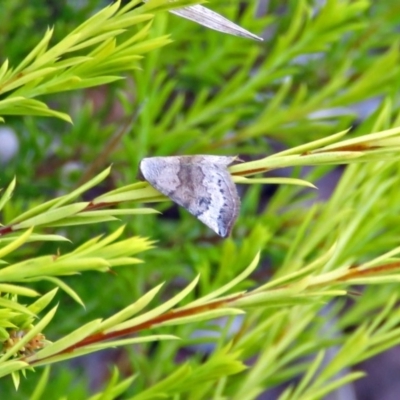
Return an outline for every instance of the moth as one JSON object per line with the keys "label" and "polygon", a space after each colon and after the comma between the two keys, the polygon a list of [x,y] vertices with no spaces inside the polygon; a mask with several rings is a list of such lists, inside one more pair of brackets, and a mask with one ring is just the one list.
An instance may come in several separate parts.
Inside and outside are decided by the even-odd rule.
{"label": "moth", "polygon": [[246,38],[261,41],[264,39],[246,30],[240,26],[232,22],[221,15],[201,5],[192,5],[186,7],[170,10],[170,12],[174,14],[195,22],[211,29],[232,35]]}
{"label": "moth", "polygon": [[238,216],[240,208],[240,199],[235,185],[227,168],[231,164],[238,158],[236,157],[205,155],[197,155],[193,156],[180,156],[144,158],[140,163],[139,169],[141,175],[150,185],[173,201],[187,210],[219,235],[224,238],[230,235],[233,226]]}

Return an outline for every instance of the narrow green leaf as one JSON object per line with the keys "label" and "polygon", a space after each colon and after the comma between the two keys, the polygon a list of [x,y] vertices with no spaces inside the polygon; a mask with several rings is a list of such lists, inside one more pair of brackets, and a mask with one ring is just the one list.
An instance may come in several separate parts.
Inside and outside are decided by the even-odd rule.
{"label": "narrow green leaf", "polygon": [[82,34],[77,34],[71,33],[60,42],[52,47],[35,59],[35,61],[31,64],[30,69],[33,70],[35,69],[40,71],[45,65],[54,64],[59,58],[59,57],[68,52],[68,49],[74,45],[77,41],[82,40]]}
{"label": "narrow green leaf", "polygon": [[82,202],[46,211],[42,215],[35,216],[17,224],[13,225],[13,230],[24,229],[33,226],[38,226],[47,224],[64,219],[70,216],[78,213],[86,208],[90,204],[87,202]]}
{"label": "narrow green leaf", "polygon": [[118,221],[119,219],[110,215],[111,216],[91,216],[89,215],[85,216],[77,215],[72,217],[68,217],[59,221],[51,222],[47,224],[41,225],[44,227],[61,227],[82,225],[91,224],[95,224],[99,223],[106,222]]}
{"label": "narrow green leaf", "polygon": [[353,372],[346,375],[331,382],[326,382],[323,387],[318,390],[313,390],[310,394],[303,397],[303,399],[308,400],[317,400],[325,398],[327,394],[332,392],[345,385],[358,379],[361,379],[367,375],[363,372]]}
{"label": "narrow green leaf", "polygon": [[177,325],[195,323],[207,320],[221,318],[219,317],[233,316],[245,314],[245,311],[238,309],[224,307],[226,308],[217,309],[213,310],[209,310],[203,313],[200,313],[190,316],[181,317],[162,322],[158,324],[154,325],[154,327],[169,326],[173,326]]}
{"label": "narrow green leaf", "polygon": [[119,29],[111,30],[108,26],[107,32],[100,34],[96,35],[95,37],[91,37],[84,41],[78,43],[67,50],[70,52],[72,52],[84,49],[85,48],[92,46],[98,43],[102,43],[108,39],[113,38],[125,32],[125,30],[123,29]]}
{"label": "narrow green leaf", "polygon": [[199,279],[198,275],[188,286],[171,299],[165,302],[159,306],[148,312],[143,314],[140,316],[127,321],[117,325],[107,331],[108,332],[120,331],[124,329],[133,327],[154,318],[168,310],[178,303],[190,293],[194,288],[196,286]]}
{"label": "narrow green leaf", "polygon": [[105,7],[91,17],[85,21],[79,26],[70,34],[74,35],[77,34],[82,38],[92,34],[94,29],[98,30],[100,27],[104,27],[104,23],[114,15],[118,10],[120,6],[120,1],[116,1],[114,4],[110,4]]}
{"label": "narrow green leaf", "polygon": [[[25,243],[41,241],[39,242],[48,241],[57,241],[70,242],[70,240],[64,236],[48,234],[38,234],[32,233],[27,239]],[[5,237],[0,238],[0,244],[12,242],[17,238],[20,237],[21,234],[17,232],[10,234]]]}
{"label": "narrow green leaf", "polygon": [[331,152],[310,154],[302,156],[295,156],[269,157],[259,160],[234,165],[229,168],[229,170],[234,176],[249,171],[248,175],[253,175],[263,170],[268,170],[294,166],[328,165],[331,164],[345,164],[363,156],[363,152],[351,151],[339,151],[335,152]]}
{"label": "narrow green leaf", "polygon": [[325,386],[326,381],[327,381],[333,377],[346,366],[350,364],[356,357],[364,352],[367,346],[369,337],[367,337],[365,327],[361,325],[349,338],[336,354],[325,368],[320,374],[315,381],[315,386]]}
{"label": "narrow green leaf", "polygon": [[46,51],[48,45],[52,37],[54,30],[53,28],[48,28],[44,36],[40,41],[34,48],[21,62],[16,68],[14,72],[14,76],[15,75],[21,71],[29,65],[34,59],[45,51]]}
{"label": "narrow green leaf", "polygon": [[[122,43],[115,49],[114,54],[116,55],[120,54],[126,50],[127,49],[129,49],[132,44],[136,42],[139,42],[145,39],[148,35],[153,22],[152,18],[154,18],[150,15],[148,15],[150,19],[151,16],[151,21],[147,23],[144,27],[129,39]],[[146,21],[144,20],[144,18],[142,22]]]}
{"label": "narrow green leaf", "polygon": [[211,293],[199,299],[192,302],[186,306],[179,308],[182,309],[189,309],[209,302],[214,299],[218,298],[225,293],[231,289],[236,286],[245,279],[257,268],[259,262],[260,254],[261,253],[257,253],[253,260],[247,268],[230,282]]}
{"label": "narrow green leaf", "polygon": [[[149,187],[149,183],[142,181],[144,182],[137,182],[129,185],[123,186],[108,192],[106,194],[99,196],[95,199],[96,203],[96,204],[100,202],[101,203],[104,196],[106,197],[128,192],[146,188]],[[100,199],[100,201],[97,200]]]}
{"label": "narrow green leaf", "polygon": [[122,6],[118,11],[116,14],[118,16],[124,15],[125,14],[132,9],[137,7],[138,5],[142,6],[143,4],[142,0],[133,0],[123,5]]}
{"label": "narrow green leaf", "polygon": [[321,364],[323,361],[325,355],[325,351],[320,351],[314,359],[307,370],[306,374],[303,377],[300,382],[292,393],[292,399],[294,399],[301,396],[301,395],[305,390],[306,392],[307,387],[311,386],[311,381],[317,372],[320,367],[321,369]]}
{"label": "narrow green leaf", "polygon": [[151,342],[166,340],[179,340],[180,338],[176,336],[172,335],[152,335],[148,336],[140,337],[135,337],[131,338],[112,341],[84,346],[82,349],[93,351],[97,351],[105,349],[108,349],[112,347],[119,347],[133,344]]}
{"label": "narrow green leaf", "polygon": [[400,275],[395,275],[377,276],[379,275],[371,277],[359,278],[350,279],[346,281],[348,285],[374,285],[374,284],[378,285],[380,284],[400,282]]}
{"label": "narrow green leaf", "polygon": [[16,361],[13,360],[9,361],[0,363],[0,377],[2,377],[11,374],[12,372],[20,370],[24,368],[29,368],[29,364],[23,361]]}
{"label": "narrow green leaf", "polygon": [[55,355],[85,339],[93,333],[98,330],[98,327],[102,319],[96,319],[84,325],[57,341],[47,346],[29,358],[29,361],[35,361]]}
{"label": "narrow green leaf", "polygon": [[64,275],[75,274],[81,271],[89,270],[108,271],[110,267],[109,263],[103,257],[88,257],[83,259],[69,258],[63,258],[61,257],[55,258],[51,256],[45,256],[35,260],[35,262],[28,260],[0,270],[0,275],[10,281],[14,281],[20,279],[28,279],[40,277],[48,275]]}
{"label": "narrow green leaf", "polygon": [[387,260],[399,254],[400,254],[400,246],[399,246],[385,253],[378,257],[373,258],[371,261],[364,263],[360,265],[359,269],[366,270],[379,264],[387,262]]}
{"label": "narrow green leaf", "polygon": [[0,68],[0,83],[5,76],[8,70],[8,67],[9,63],[8,59],[5,59],[3,63]]}
{"label": "narrow green leaf", "polygon": [[[137,15],[133,15],[132,13],[127,13],[129,14],[122,15],[118,18],[116,18],[107,22],[107,28],[111,30],[118,29],[128,29],[135,25],[140,24],[144,22],[151,21],[148,23],[152,24],[154,16],[154,14],[145,13]],[[129,38],[126,42],[133,43],[132,38]],[[139,41],[136,37],[134,41]],[[123,45],[126,45],[124,40]],[[142,30],[137,33],[141,33]],[[137,34],[133,35],[136,36]]]}
{"label": "narrow green leaf", "polygon": [[21,375],[19,371],[13,371],[11,374],[11,375],[15,389],[18,390],[19,388]]}
{"label": "narrow green leaf", "polygon": [[160,214],[160,212],[154,209],[148,208],[131,208],[127,209],[117,209],[99,210],[89,211],[83,212],[78,215],[81,217],[88,217],[101,216],[114,215],[112,216],[119,215],[137,215],[156,214]]}
{"label": "narrow green leaf", "polygon": [[72,359],[76,359],[77,357],[92,353],[92,352],[93,351],[84,349],[86,350],[77,349],[72,352],[64,353],[57,355],[51,356],[51,357],[39,360],[30,359],[26,360],[29,361],[30,365],[34,366],[35,367],[44,365],[45,366],[51,365],[51,364]]}
{"label": "narrow green leaf", "polygon": [[160,284],[154,288],[149,291],[135,302],[101,323],[99,327],[99,331],[106,331],[118,324],[121,323],[139,312],[149,304],[154,298],[164,284]]}
{"label": "narrow green leaf", "polygon": [[[67,122],[72,123],[71,117],[68,114],[50,109],[43,103],[37,102],[42,104],[40,105],[27,104],[27,102],[21,105],[17,105],[12,108],[5,108],[0,112],[4,115],[31,115],[38,116],[53,117],[61,119]],[[1,108],[1,102],[0,105]]]}
{"label": "narrow green leaf", "polygon": [[[63,290],[65,292],[73,299],[84,308],[84,304],[82,300],[78,294],[69,286],[63,281],[61,280],[56,277],[44,276],[46,277],[41,277],[36,279],[36,281],[42,281],[46,280],[53,283]],[[33,278],[32,281],[34,281]]]}
{"label": "narrow green leaf", "polygon": [[124,79],[123,77],[117,76],[99,76],[101,77],[90,78],[86,78],[76,82],[73,86],[69,87],[68,90],[75,90],[93,87],[96,86],[104,85]]}
{"label": "narrow green leaf", "polygon": [[[133,375],[128,378],[117,384],[110,380],[105,391],[102,391],[90,397],[88,400],[108,400],[108,399],[112,400],[116,399],[121,398],[121,395],[125,393],[132,385],[134,381],[137,377],[137,375]],[[116,376],[115,381],[116,382],[119,375],[117,367],[113,368]]]}
{"label": "narrow green leaf", "polygon": [[25,74],[21,77],[17,78],[13,80],[8,84],[3,85],[0,89],[0,93],[4,93],[26,84],[39,78],[42,78],[56,71],[56,68],[52,67],[46,67],[48,68],[44,68],[28,73]]}
{"label": "narrow green leaf", "polygon": [[187,363],[177,368],[168,376],[162,380],[156,383],[149,388],[142,391],[138,394],[133,396],[128,400],[151,400],[155,399],[161,395],[165,398],[169,397],[168,396],[169,390],[171,386],[176,386],[176,382],[183,382],[192,373],[192,369]]}
{"label": "narrow green leaf", "polygon": [[[66,68],[75,66],[86,63],[87,62],[92,61],[92,57],[86,56],[78,56],[74,57],[70,57],[66,59],[59,60],[55,65],[58,70],[62,71],[62,74],[58,78],[54,78],[48,83],[52,86],[51,82],[54,82],[55,79],[59,84],[66,79],[79,79],[80,81],[80,78],[76,76],[62,76],[65,74],[70,74],[72,70],[65,71]],[[57,80],[60,79],[60,81]],[[46,85],[46,83],[43,84]]]}
{"label": "narrow green leaf", "polygon": [[168,38],[170,37],[166,35],[165,36],[161,36],[154,39],[151,39],[141,43],[139,43],[135,45],[130,49],[132,53],[136,55],[139,54],[144,54],[164,46],[165,46],[173,41],[172,40]]}
{"label": "narrow green leaf", "polygon": [[125,226],[121,226],[116,230],[105,238],[100,241],[101,237],[91,239],[84,243],[72,252],[69,254],[74,256],[78,255],[81,257],[85,254],[90,254],[117,240],[122,234],[124,232]]}
{"label": "narrow green leaf", "polygon": [[27,307],[23,305],[18,303],[15,301],[9,300],[1,296],[0,301],[0,307],[4,308],[8,308],[8,309],[17,311],[23,314],[25,314],[29,316],[35,317],[35,314]]}
{"label": "narrow green leaf", "polygon": [[32,313],[36,315],[38,314],[48,306],[53,299],[58,290],[59,289],[55,288],[41,297],[33,303],[28,306],[28,308]]}
{"label": "narrow green leaf", "polygon": [[8,201],[10,199],[15,188],[16,180],[15,176],[14,178],[9,185],[6,190],[3,194],[0,199],[0,211],[2,210],[4,206]]}
{"label": "narrow green leaf", "polygon": [[32,289],[31,289],[21,286],[14,285],[10,284],[0,283],[0,293],[8,293],[29,297],[35,297],[39,296],[39,293]]}
{"label": "narrow green leaf", "polygon": [[[79,76],[68,76],[64,77],[58,76],[54,78],[31,90],[30,92],[32,96],[39,96],[45,94],[57,93],[60,92],[73,90],[82,80]],[[23,87],[16,92],[24,93],[24,87]],[[39,112],[44,108],[40,108],[38,112]],[[48,108],[45,110],[49,110]]]}
{"label": "narrow green leaf", "polygon": [[151,186],[147,184],[147,187],[126,192],[119,193],[115,194],[107,194],[97,197],[93,202],[93,204],[99,204],[116,203],[136,200],[143,202],[158,201],[162,201],[167,199],[167,197],[163,195]]}
{"label": "narrow green leaf", "polygon": [[8,254],[11,253],[25,243],[31,234],[33,230],[33,227],[32,227],[28,229],[13,241],[7,245],[0,249],[0,258],[2,258]]}
{"label": "narrow green leaf", "polygon": [[25,97],[19,96],[13,96],[1,100],[0,103],[0,108],[1,112],[4,108],[5,109],[11,105],[14,105],[23,102],[27,100]]}
{"label": "narrow green leaf", "polygon": [[299,269],[295,272],[284,275],[284,276],[273,279],[265,284],[260,286],[253,291],[253,293],[273,288],[273,287],[282,286],[287,283],[294,280],[298,281],[302,277],[312,273],[315,270],[319,268],[327,262],[331,258],[334,253],[336,248],[336,244],[333,244],[327,252],[308,265],[303,268]]}
{"label": "narrow green leaf", "polygon": [[33,392],[30,396],[30,400],[41,400],[44,392],[48,384],[50,373],[50,367],[45,367],[47,368],[44,368],[43,372],[38,383],[37,383]]}
{"label": "narrow green leaf", "polygon": [[386,139],[395,137],[400,135],[400,127],[394,128],[366,135],[360,136],[355,138],[342,141],[334,144],[328,145],[322,148],[321,151],[334,150],[337,148],[340,148],[348,146],[353,146],[359,144],[368,144],[372,145],[375,143],[377,144],[382,141]]}
{"label": "narrow green leaf", "polygon": [[316,189],[316,186],[309,182],[301,179],[280,177],[278,178],[247,178],[243,176],[233,176],[232,178],[235,183],[242,184],[283,184],[296,185],[308,187]]}
{"label": "narrow green leaf", "polygon": [[78,188],[70,193],[66,195],[61,197],[51,205],[50,209],[57,208],[68,203],[72,201],[78,197],[83,193],[87,191],[97,185],[109,176],[112,167],[108,167],[103,171],[87,182],[82,185]]}
{"label": "narrow green leaf", "polygon": [[119,258],[114,258],[109,261],[110,265],[110,267],[114,267],[121,266],[138,264],[143,263],[143,260],[138,259],[133,257],[117,257]]}

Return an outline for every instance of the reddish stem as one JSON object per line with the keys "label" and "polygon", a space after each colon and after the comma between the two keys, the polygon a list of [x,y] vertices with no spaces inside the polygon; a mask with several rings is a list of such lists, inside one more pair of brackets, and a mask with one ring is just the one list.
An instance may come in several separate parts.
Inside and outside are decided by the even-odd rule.
{"label": "reddish stem", "polygon": [[[107,333],[98,332],[89,336],[77,343],[59,352],[57,355],[65,354],[88,345],[133,334],[145,329],[150,329],[156,325],[179,318],[195,315],[207,311],[220,308],[227,304],[244,296],[244,294],[241,294],[228,300],[221,300],[188,309],[174,311],[172,310],[163,314],[133,327]],[[54,357],[54,355],[38,360],[41,362],[47,358]],[[32,365],[36,364],[34,360],[31,364]]]}

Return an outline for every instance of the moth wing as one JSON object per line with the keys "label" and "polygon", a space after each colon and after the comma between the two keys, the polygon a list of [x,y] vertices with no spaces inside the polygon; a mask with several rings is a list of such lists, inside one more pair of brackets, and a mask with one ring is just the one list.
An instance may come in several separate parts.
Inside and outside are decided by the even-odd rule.
{"label": "moth wing", "polygon": [[219,235],[225,238],[229,235],[239,213],[240,201],[236,188],[229,173],[226,168],[236,157],[198,156],[191,157],[156,157],[143,159],[140,164],[140,170],[145,180],[149,182],[153,187],[176,203],[184,208]]}
{"label": "moth wing", "polygon": [[145,158],[141,161],[139,169],[144,178],[147,182],[161,193],[175,201],[170,194],[177,190],[180,184],[178,175],[180,168],[179,160],[176,160],[177,157],[153,157],[151,158]]}
{"label": "moth wing", "polygon": [[[209,208],[196,216],[196,207],[192,210],[188,210],[205,224],[222,237],[226,237],[230,235],[233,226],[238,216],[240,207],[240,199],[237,192],[236,186],[232,180],[231,176],[225,167],[214,166],[214,168],[210,168],[206,177],[208,190],[207,190],[210,197]],[[201,194],[197,194],[197,202],[201,198]]]}

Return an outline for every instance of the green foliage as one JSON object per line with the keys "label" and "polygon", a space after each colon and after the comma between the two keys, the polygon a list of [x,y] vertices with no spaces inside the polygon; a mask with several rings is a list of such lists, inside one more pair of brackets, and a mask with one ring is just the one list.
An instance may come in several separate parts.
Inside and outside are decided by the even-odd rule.
{"label": "green foliage", "polygon": [[[269,389],[283,384],[279,399],[322,399],[329,393],[364,376],[358,363],[399,344],[400,316],[397,306],[400,275],[399,211],[400,119],[398,109],[399,49],[396,37],[400,16],[396,3],[389,1],[343,0],[270,2],[267,14],[256,17],[256,3],[214,2],[211,7],[253,34],[265,36],[262,43],[216,32],[165,12],[173,7],[189,6],[193,1],[113,2],[94,13],[97,2],[89,2],[79,10],[61,1],[56,9],[16,1],[3,6],[8,40],[0,39],[3,58],[0,70],[0,113],[3,122],[19,133],[19,156],[2,167],[0,202],[0,323],[2,395],[9,398],[123,399],[253,399]],[[235,183],[243,187],[241,212],[232,237],[222,242],[185,211],[160,217],[171,202],[136,176],[138,163],[143,156],[176,154],[238,154],[245,160],[229,168]],[[89,391],[90,369],[64,368],[73,358],[84,363],[103,349],[122,348],[123,360],[108,362],[115,365],[110,373],[97,371],[105,366],[96,358],[96,374],[104,378]],[[324,198],[316,190],[339,165],[346,165],[333,192]],[[374,100],[377,107],[365,117],[357,118],[357,106]],[[262,189],[266,184],[279,185],[268,199]],[[156,203],[155,208],[144,208],[142,203]],[[96,93],[87,89],[101,86]]]}

